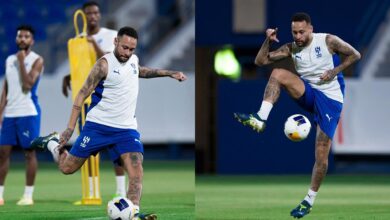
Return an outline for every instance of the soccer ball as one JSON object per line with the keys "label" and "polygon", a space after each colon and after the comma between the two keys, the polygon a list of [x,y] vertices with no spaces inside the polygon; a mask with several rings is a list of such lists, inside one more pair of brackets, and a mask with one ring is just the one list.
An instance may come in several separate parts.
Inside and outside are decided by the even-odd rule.
{"label": "soccer ball", "polygon": [[122,197],[115,197],[115,198],[109,201],[107,205],[107,212],[109,219],[114,220],[130,220],[133,218],[136,211],[133,204],[129,199]]}
{"label": "soccer ball", "polygon": [[284,130],[284,132],[287,138],[295,142],[301,141],[305,139],[308,135],[310,131],[311,125],[310,121],[303,115],[299,114],[295,114],[291,116],[290,116],[285,123]]}

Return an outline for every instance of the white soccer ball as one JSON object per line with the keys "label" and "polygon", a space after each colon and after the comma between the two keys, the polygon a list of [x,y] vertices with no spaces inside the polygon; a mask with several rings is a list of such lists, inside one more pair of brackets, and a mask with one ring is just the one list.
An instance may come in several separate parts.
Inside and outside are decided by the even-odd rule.
{"label": "white soccer ball", "polygon": [[107,205],[107,212],[109,219],[114,220],[130,220],[133,218],[136,211],[133,204],[129,199],[122,197],[115,197],[115,198],[109,201]]}
{"label": "white soccer ball", "polygon": [[290,116],[285,123],[284,130],[284,132],[287,138],[295,142],[301,141],[307,138],[311,128],[311,124],[309,120],[303,115],[299,114],[295,114],[291,116]]}

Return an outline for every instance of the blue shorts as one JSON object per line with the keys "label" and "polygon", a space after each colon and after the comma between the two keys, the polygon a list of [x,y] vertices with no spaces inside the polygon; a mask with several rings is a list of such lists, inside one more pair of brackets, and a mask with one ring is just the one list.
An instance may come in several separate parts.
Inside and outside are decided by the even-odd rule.
{"label": "blue shorts", "polygon": [[30,149],[30,144],[32,140],[39,136],[40,130],[40,114],[35,116],[15,117],[4,117],[2,124],[0,141],[0,145],[5,146],[3,145],[20,146],[24,149]]}
{"label": "blue shorts", "polygon": [[110,157],[114,164],[120,164],[120,155],[125,153],[132,152],[138,152],[143,153],[143,145],[140,140],[140,135],[137,130],[131,129],[126,129],[116,128],[92,122],[87,121],[84,126],[79,136],[76,141],[71,148],[70,153],[75,156],[82,158],[87,158],[92,155],[96,155],[96,154],[104,149],[108,149]]}
{"label": "blue shorts", "polygon": [[318,90],[311,87],[310,84],[303,80],[305,87],[305,91],[303,95],[297,100],[298,104],[306,110],[314,114],[314,122],[319,125],[322,131],[332,140],[339,121],[343,105],[343,104],[328,97],[323,93]]}

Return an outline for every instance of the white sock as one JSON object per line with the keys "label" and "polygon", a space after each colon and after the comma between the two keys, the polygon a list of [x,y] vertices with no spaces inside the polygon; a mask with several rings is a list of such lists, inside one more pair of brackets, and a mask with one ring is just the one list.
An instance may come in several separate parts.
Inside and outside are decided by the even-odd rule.
{"label": "white sock", "polygon": [[53,158],[55,162],[58,162],[59,154],[58,147],[59,145],[57,141],[51,140],[50,142],[49,140],[47,147],[52,154]]}
{"label": "white sock", "polygon": [[126,179],[124,175],[122,176],[116,176],[116,194],[117,194],[123,197],[126,197],[126,190],[125,186],[126,182],[125,179]]}
{"label": "white sock", "polygon": [[3,199],[4,186],[2,185],[0,185],[0,199]]}
{"label": "white sock", "polygon": [[25,186],[25,189],[23,197],[25,198],[32,199],[34,188],[34,186]]}
{"label": "white sock", "polygon": [[132,206],[134,207],[135,213],[139,213],[140,207],[137,205]]}
{"label": "white sock", "polygon": [[317,193],[317,192],[314,191],[310,189],[309,188],[308,193],[304,199],[305,200],[312,206],[313,206]]}
{"label": "white sock", "polygon": [[257,113],[260,118],[260,119],[265,120],[267,120],[271,110],[272,110],[273,104],[269,102],[265,101],[263,101],[259,111],[257,112],[259,113]]}

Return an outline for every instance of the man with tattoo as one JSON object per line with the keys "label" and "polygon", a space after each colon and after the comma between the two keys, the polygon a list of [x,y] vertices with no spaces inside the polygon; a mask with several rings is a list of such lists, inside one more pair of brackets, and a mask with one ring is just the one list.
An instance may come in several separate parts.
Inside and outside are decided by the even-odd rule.
{"label": "man with tattoo", "polygon": [[[300,77],[288,70],[277,68],[273,69],[266,87],[262,103],[259,112],[251,114],[234,113],[235,117],[242,125],[247,125],[258,132],[264,131],[265,123],[272,108],[279,98],[281,88],[284,88],[292,98],[296,100],[299,105],[314,115],[314,120],[317,125],[317,132],[315,146],[315,163],[313,169],[311,181],[311,186],[304,200],[294,209],[289,213],[295,218],[301,218],[311,211],[316,196],[320,186],[326,174],[328,165],[328,157],[333,136],[339,120],[343,105],[344,91],[344,83],[342,71],[355,62],[360,59],[360,53],[350,45],[335,35],[319,33],[313,33],[310,16],[305,13],[297,13],[292,16],[292,23],[291,25],[294,42],[285,44],[275,51],[269,52],[270,43],[274,41],[279,42],[277,38],[277,29],[266,29],[266,38],[255,59],[255,64],[259,66],[269,64],[287,57],[292,57],[296,70]],[[345,56],[344,61],[340,63],[336,54],[341,54]]]}
{"label": "man with tattoo", "polygon": [[[17,28],[16,41],[18,48],[18,53],[9,56],[6,60],[6,70],[3,90],[0,101],[0,123],[2,120],[0,144],[0,206],[4,204],[3,195],[5,179],[9,168],[11,150],[13,146],[20,146],[24,151],[26,162],[26,184],[23,197],[17,203],[17,205],[33,205],[33,195],[35,178],[38,164],[36,156],[35,150],[30,144],[33,139],[39,136],[40,128],[40,108],[36,93],[40,76],[43,70],[43,58],[30,49],[34,43],[34,31],[32,27],[27,25],[22,25]],[[1,119],[3,115],[5,119]]]}
{"label": "man with tattoo", "polygon": [[[117,31],[106,28],[100,26],[101,15],[98,3],[93,1],[89,1],[84,3],[82,7],[83,12],[86,14],[87,26],[87,40],[92,44],[94,49],[96,53],[97,59],[108,53],[114,51],[114,40],[117,35]],[[120,166],[114,165],[115,178],[116,182],[116,187],[115,196],[125,196],[126,192],[126,188],[125,173],[124,169]],[[70,73],[63,78],[62,91],[65,97],[69,96],[67,91],[71,89],[71,82]],[[93,191],[92,182],[97,180],[93,180],[93,177],[89,176],[90,187],[89,191],[90,195],[93,195]],[[79,123],[83,123],[80,120]],[[91,175],[91,171],[88,172]]]}
{"label": "man with tattoo", "polygon": [[[127,197],[135,204],[136,212],[135,220],[142,219],[152,220],[158,217],[154,214],[139,214],[139,208],[141,196],[143,175],[143,146],[140,140],[140,135],[137,131],[137,123],[135,112],[138,93],[138,78],[170,77],[179,81],[187,80],[183,72],[164,70],[157,70],[139,66],[138,57],[134,54],[137,44],[138,34],[132,27],[124,27],[119,30],[116,38],[114,51],[105,55],[97,61],[83,86],[76,97],[73,106],[67,129],[63,132],[58,141],[58,134],[54,133],[47,136],[35,139],[32,144],[37,148],[49,149],[53,156],[58,158],[59,169],[65,174],[72,174],[80,168],[89,156],[107,148],[114,157],[110,157],[116,163],[120,163],[125,169],[129,178]],[[91,104],[86,117],[86,122],[79,136],[69,152],[64,147],[72,135],[83,104],[86,98],[90,96],[93,91]]]}

